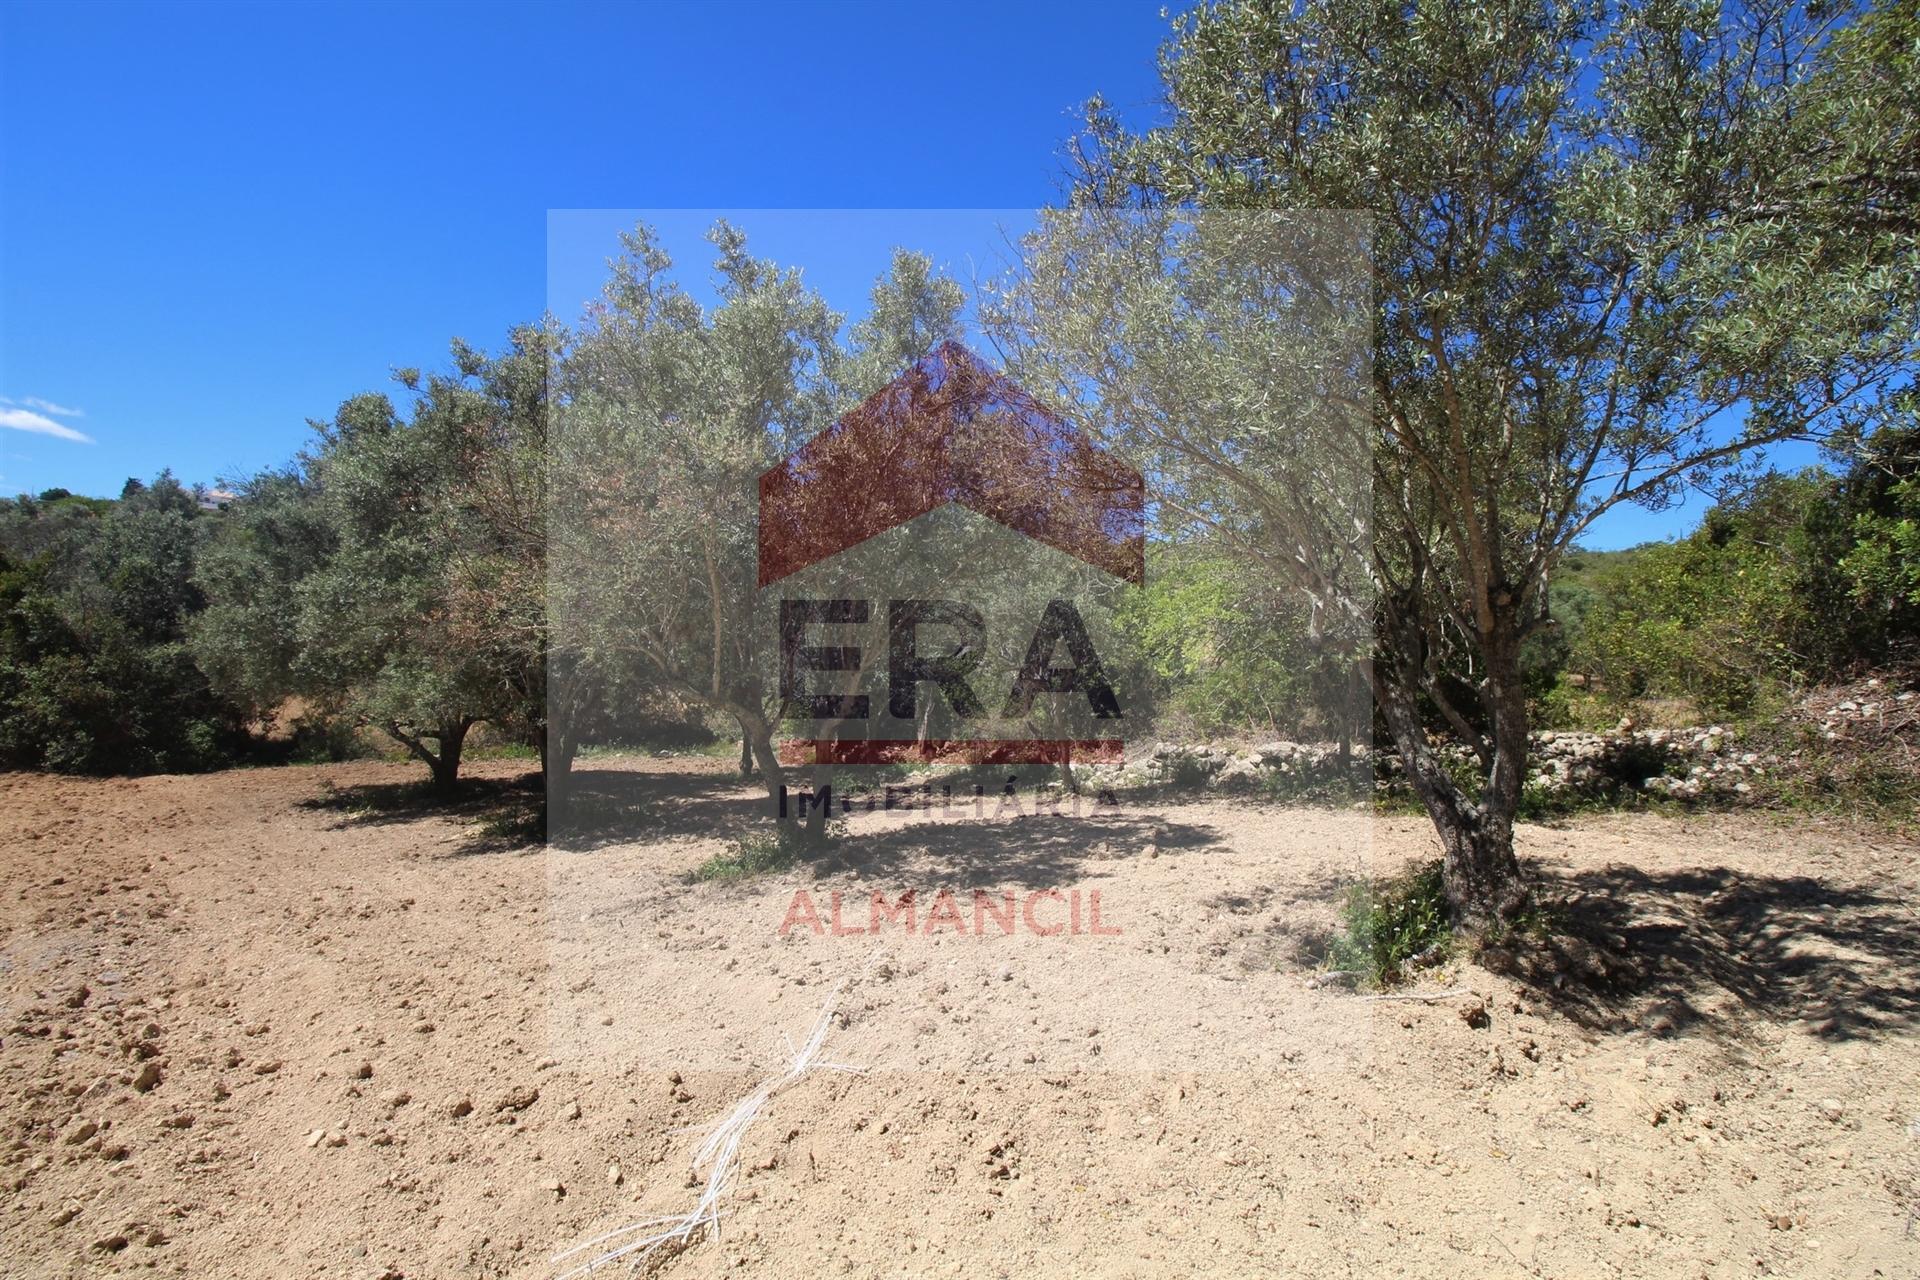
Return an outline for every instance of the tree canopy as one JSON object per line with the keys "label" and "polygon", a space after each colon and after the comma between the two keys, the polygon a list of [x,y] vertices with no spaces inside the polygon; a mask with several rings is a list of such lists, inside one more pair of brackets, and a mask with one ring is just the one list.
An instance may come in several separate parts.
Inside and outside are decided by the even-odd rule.
{"label": "tree canopy", "polygon": [[[1887,74],[1871,52],[1905,21],[1876,13],[1854,27],[1811,7],[1505,3],[1409,6],[1348,0],[1308,6],[1254,0],[1201,8],[1181,19],[1161,58],[1171,121],[1136,134],[1096,102],[1081,146],[1076,201],[1085,209],[1354,210],[1371,220],[1364,252],[1371,291],[1370,425],[1373,508],[1366,600],[1378,613],[1373,685],[1396,745],[1446,844],[1448,891],[1462,914],[1486,920],[1523,902],[1511,831],[1528,749],[1522,654],[1528,636],[1552,624],[1546,586],[1558,561],[1597,517],[1620,503],[1668,504],[1688,486],[1731,478],[1761,445],[1835,431],[1907,376],[1914,353],[1915,240],[1900,233],[1897,190],[1914,147],[1911,83]],[[1342,518],[1304,471],[1311,454],[1258,447],[1285,436],[1258,391],[1274,359],[1223,361],[1212,347],[1191,346],[1188,368],[1244,377],[1240,389],[1211,388],[1254,415],[1183,414],[1190,391],[1167,380],[1167,340],[1131,318],[1213,308],[1220,332],[1247,325],[1212,296],[1214,273],[1173,271],[1183,296],[1167,311],[1161,246],[1145,255],[1153,285],[1127,290],[1085,264],[1140,253],[1123,239],[1144,220],[1084,215],[1051,223],[1004,320],[1051,354],[1066,387],[1088,383],[1128,412],[1107,415],[1122,442],[1191,464],[1163,475],[1171,504],[1236,529],[1261,564],[1286,564],[1306,589],[1323,593],[1348,581],[1326,558]],[[1313,326],[1286,326],[1319,291],[1297,270],[1283,299],[1248,289],[1235,302],[1274,308],[1265,331],[1282,348],[1323,340]],[[1479,786],[1463,789],[1427,751],[1421,706],[1432,705],[1481,760]],[[1458,705],[1456,672],[1476,705]]]}

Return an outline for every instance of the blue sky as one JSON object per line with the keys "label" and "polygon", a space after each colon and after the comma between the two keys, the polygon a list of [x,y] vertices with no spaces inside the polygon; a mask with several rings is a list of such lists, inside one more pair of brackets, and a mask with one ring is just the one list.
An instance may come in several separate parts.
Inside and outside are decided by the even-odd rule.
{"label": "blue sky", "polygon": [[[596,286],[593,270],[630,214],[557,215],[549,282],[549,210],[1030,209],[1056,197],[1079,102],[1098,91],[1136,120],[1154,116],[1160,0],[1094,3],[589,5],[46,4],[0,2],[0,406],[0,494],[58,486],[103,495],[170,465],[183,479],[208,481],[286,461],[308,438],[306,423],[403,366],[441,366],[454,335],[486,347],[549,306],[569,318]],[[959,272],[993,250],[998,216],[930,213],[816,220],[736,214],[759,252],[801,263],[832,304],[852,309],[902,236]],[[1680,514],[1621,513],[1593,542],[1623,545],[1690,525],[1698,505]],[[704,265],[698,236],[711,214],[655,215],[681,259]]]}
{"label": "blue sky", "polygon": [[[1033,207],[1055,196],[1078,103],[1096,91],[1141,110],[1157,98],[1158,0],[1072,7],[1011,2],[955,6],[817,5],[4,5],[0,15],[0,374],[2,407],[91,437],[92,445],[33,431],[0,430],[0,493],[52,486],[115,494],[125,478],[171,466],[186,479],[206,479],[284,461],[308,438],[305,423],[404,365],[439,366],[455,334],[487,347],[545,306],[549,208]],[[31,398],[84,412],[62,417],[23,403]]]}

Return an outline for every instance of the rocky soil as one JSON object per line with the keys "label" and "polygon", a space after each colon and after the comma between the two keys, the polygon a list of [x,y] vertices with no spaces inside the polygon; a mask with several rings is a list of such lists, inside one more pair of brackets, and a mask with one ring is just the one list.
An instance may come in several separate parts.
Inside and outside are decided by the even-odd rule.
{"label": "rocky soil", "polygon": [[[360,764],[106,782],[6,775],[0,873],[0,1272],[27,1277],[143,1273],[253,1277],[555,1276],[554,1252],[625,1223],[685,1210],[698,1131],[780,1065],[835,989],[840,1007],[824,1055],[864,1072],[819,1072],[775,1097],[749,1132],[723,1237],[654,1261],[667,1276],[934,1275],[1912,1276],[1920,1270],[1919,850],[1875,834],[1746,816],[1597,818],[1521,832],[1523,851],[1580,927],[1547,953],[1452,961],[1422,977],[1419,1000],[1374,1000],[1314,983],[1312,962],[1350,875],[1431,855],[1420,821],[1224,798],[1060,816],[860,815],[830,862],[726,886],[685,879],[748,819],[754,797],[707,761],[609,761],[588,783],[646,817],[644,840],[607,835],[552,852],[514,839],[512,767],[482,763],[475,798],[450,813],[414,804],[411,766]],[[996,926],[837,935],[787,923],[800,890],[826,914],[836,891],[862,925],[870,896],[942,891],[1100,896],[1106,933],[1006,934]]]}

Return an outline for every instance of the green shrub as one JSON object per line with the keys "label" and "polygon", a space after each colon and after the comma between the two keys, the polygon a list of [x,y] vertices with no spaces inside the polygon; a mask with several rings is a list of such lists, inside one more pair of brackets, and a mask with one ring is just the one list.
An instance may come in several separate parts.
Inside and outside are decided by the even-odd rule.
{"label": "green shrub", "polygon": [[809,850],[804,830],[794,824],[782,823],[776,829],[755,831],[736,840],[726,852],[714,856],[693,870],[690,877],[693,881],[727,883],[791,869]]}
{"label": "green shrub", "polygon": [[1907,760],[1909,748],[1893,735],[1861,740],[1846,738],[1830,741],[1803,724],[1763,745],[1782,754],[1791,753],[1792,765],[1753,780],[1755,799],[1779,808],[1881,826],[1909,833],[1920,827],[1920,775]]}
{"label": "green shrub", "polygon": [[1343,913],[1345,929],[1330,942],[1326,961],[1331,969],[1359,973],[1370,985],[1385,986],[1399,979],[1406,964],[1417,956],[1443,957],[1452,947],[1453,937],[1450,908],[1444,892],[1441,861],[1434,860],[1399,876],[1382,881],[1361,881],[1349,887]]}

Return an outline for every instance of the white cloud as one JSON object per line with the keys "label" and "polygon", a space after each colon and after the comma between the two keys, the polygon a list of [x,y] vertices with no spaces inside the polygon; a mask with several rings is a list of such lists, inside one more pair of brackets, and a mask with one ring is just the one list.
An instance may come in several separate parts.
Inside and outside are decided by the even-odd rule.
{"label": "white cloud", "polygon": [[89,444],[94,443],[91,437],[40,414],[26,409],[8,408],[0,410],[0,427],[52,436],[60,439]]}
{"label": "white cloud", "polygon": [[37,397],[25,397],[19,402],[29,408],[59,417],[85,417],[84,410],[67,407]]}

